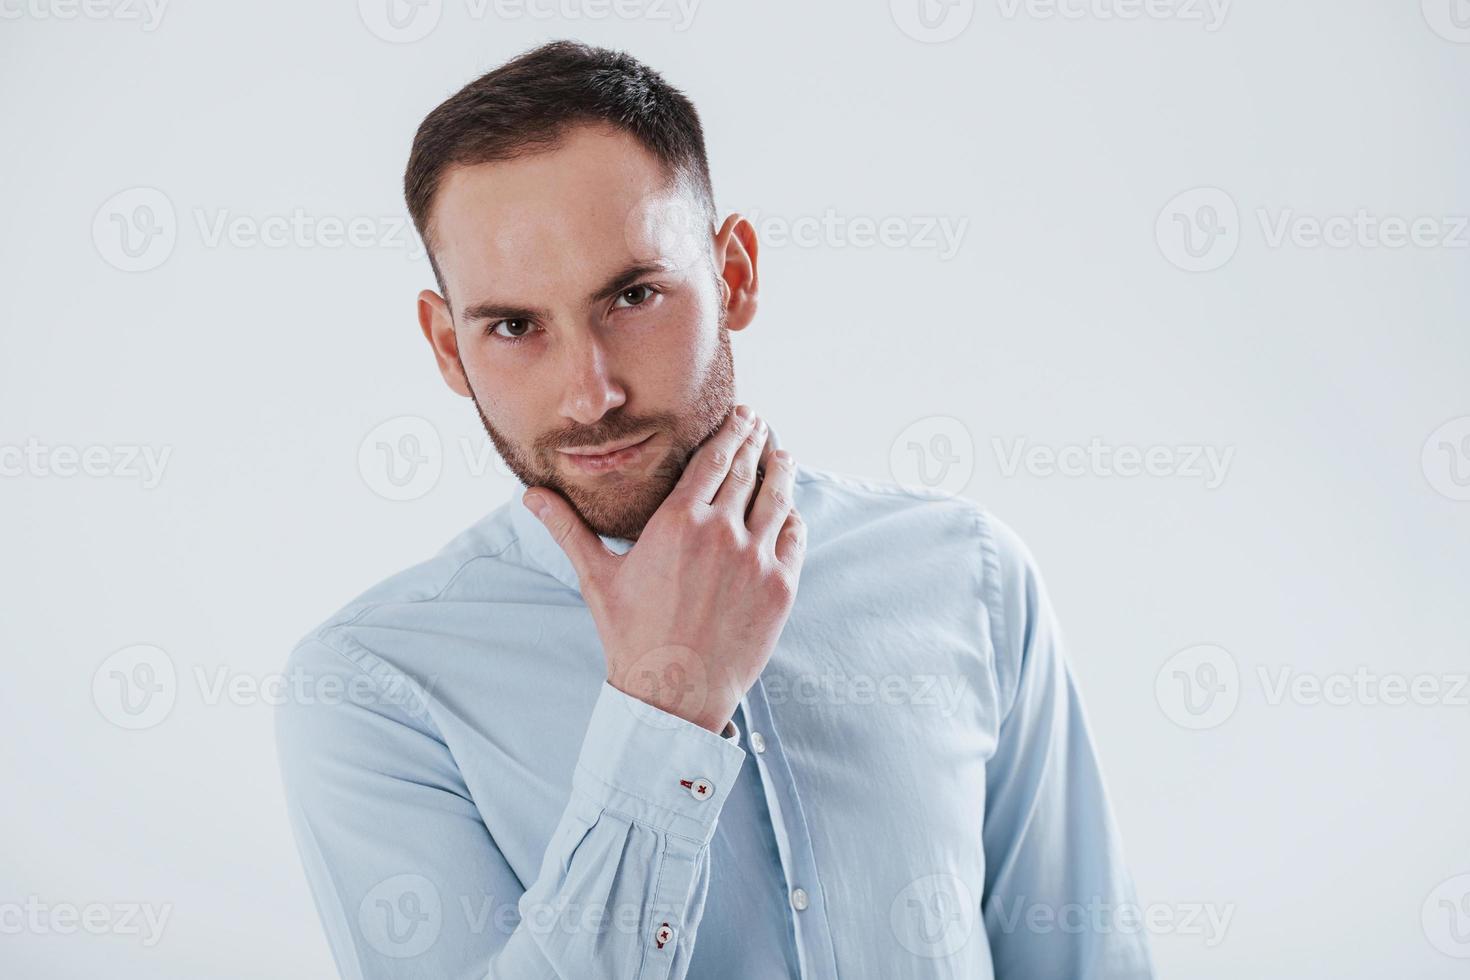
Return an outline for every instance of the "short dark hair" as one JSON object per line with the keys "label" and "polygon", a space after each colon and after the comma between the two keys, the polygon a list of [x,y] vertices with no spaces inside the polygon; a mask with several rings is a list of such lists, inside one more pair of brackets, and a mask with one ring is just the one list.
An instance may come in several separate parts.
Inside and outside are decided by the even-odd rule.
{"label": "short dark hair", "polygon": [[445,287],[434,254],[430,214],[441,179],[448,167],[501,161],[554,148],[571,125],[603,122],[631,134],[661,162],[670,180],[687,179],[711,225],[715,215],[704,137],[697,112],[691,101],[653,70],[626,53],[560,39],[534,48],[469,83],[429,113],[416,132],[404,177],[404,189],[410,215],[426,249],[441,293]]}

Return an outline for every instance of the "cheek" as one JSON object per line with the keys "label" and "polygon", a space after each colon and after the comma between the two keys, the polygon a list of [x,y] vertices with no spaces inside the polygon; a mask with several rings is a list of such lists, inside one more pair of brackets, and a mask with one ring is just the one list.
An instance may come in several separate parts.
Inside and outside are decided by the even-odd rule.
{"label": "cheek", "polygon": [[472,349],[461,348],[461,356],[466,376],[481,409],[492,426],[504,436],[518,443],[525,443],[540,433],[537,420],[543,416],[540,400],[545,389],[536,377],[537,367],[490,351],[487,342]]}
{"label": "cheek", "polygon": [[679,404],[700,388],[700,382],[717,348],[716,322],[713,313],[694,295],[684,294],[669,301],[638,330],[627,335],[632,342],[622,358],[628,372],[625,377],[632,395],[644,394],[654,396],[666,407]]}

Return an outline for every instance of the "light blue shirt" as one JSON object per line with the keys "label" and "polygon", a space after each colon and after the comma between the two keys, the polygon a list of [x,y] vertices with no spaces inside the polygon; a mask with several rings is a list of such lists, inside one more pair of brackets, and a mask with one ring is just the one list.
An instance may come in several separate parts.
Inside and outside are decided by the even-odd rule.
{"label": "light blue shirt", "polygon": [[[808,526],[808,549],[795,605],[771,659],[721,736],[610,687],[597,634],[568,559],[516,495],[426,561],[372,588],[304,639],[290,658],[294,695],[278,712],[278,744],[294,834],[340,973],[347,978],[831,980],[1151,978],[1150,955],[1060,632],[1031,556],[1013,532],[977,505],[799,468],[794,500]],[[630,542],[604,538],[619,553]]]}

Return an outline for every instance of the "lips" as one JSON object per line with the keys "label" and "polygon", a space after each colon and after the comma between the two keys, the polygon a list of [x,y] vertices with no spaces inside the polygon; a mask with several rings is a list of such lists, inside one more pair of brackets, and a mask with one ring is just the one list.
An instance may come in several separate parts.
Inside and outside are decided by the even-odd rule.
{"label": "lips", "polygon": [[558,450],[574,468],[590,473],[601,473],[625,467],[637,461],[645,451],[656,433],[650,433],[644,436],[620,441],[597,447],[577,447]]}

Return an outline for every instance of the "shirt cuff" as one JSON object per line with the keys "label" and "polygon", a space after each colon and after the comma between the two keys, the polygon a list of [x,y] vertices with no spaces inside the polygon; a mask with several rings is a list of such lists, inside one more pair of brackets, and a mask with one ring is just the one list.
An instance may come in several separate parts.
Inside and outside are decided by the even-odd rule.
{"label": "shirt cuff", "polygon": [[573,789],[607,809],[623,813],[636,822],[688,838],[703,845],[711,840],[720,810],[742,768],[746,753],[738,744],[739,731],[731,721],[720,735],[622,692],[605,680],[590,718],[573,778]]}

